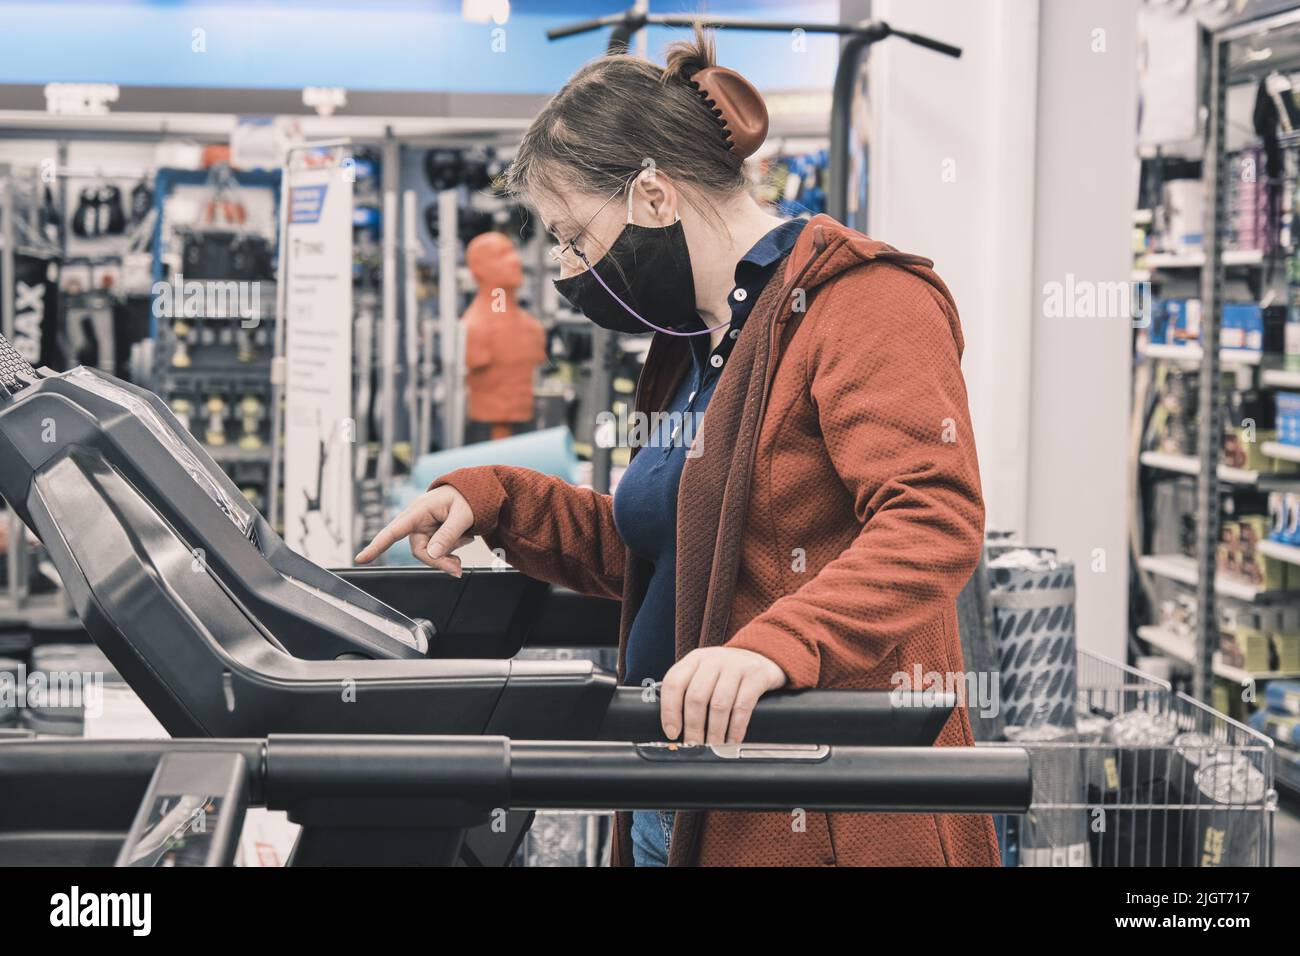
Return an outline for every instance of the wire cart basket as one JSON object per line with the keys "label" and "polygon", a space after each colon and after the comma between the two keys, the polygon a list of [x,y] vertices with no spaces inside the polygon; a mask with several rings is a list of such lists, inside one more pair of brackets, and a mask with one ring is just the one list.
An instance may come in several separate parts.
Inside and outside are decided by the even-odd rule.
{"label": "wire cart basket", "polygon": [[1023,746],[1030,753],[1034,795],[1028,813],[996,817],[1004,865],[1033,866],[1272,866],[1273,828],[1278,799],[1274,785],[1273,740],[1172,689],[1169,684],[1123,664],[1080,650],[1077,658],[1076,727],[1007,727],[1005,740],[980,746]]}

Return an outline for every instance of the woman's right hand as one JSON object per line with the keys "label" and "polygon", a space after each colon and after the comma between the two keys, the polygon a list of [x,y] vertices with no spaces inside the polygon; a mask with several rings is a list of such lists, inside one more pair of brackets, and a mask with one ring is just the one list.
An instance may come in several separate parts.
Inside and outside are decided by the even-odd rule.
{"label": "woman's right hand", "polygon": [[381,531],[355,558],[357,564],[369,564],[403,537],[408,537],[413,555],[425,565],[461,576],[461,560],[450,553],[473,540],[468,533],[473,526],[474,516],[467,500],[454,487],[443,485],[421,495]]}

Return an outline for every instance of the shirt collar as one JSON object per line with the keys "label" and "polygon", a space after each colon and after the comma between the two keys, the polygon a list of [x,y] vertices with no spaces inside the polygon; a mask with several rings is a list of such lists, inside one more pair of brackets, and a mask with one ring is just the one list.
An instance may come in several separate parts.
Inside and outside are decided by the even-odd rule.
{"label": "shirt collar", "polygon": [[737,284],[741,283],[744,273],[751,270],[745,267],[769,268],[792,250],[802,230],[806,224],[806,220],[797,219],[785,222],[771,230],[756,242],[737,264],[736,275]]}
{"label": "shirt collar", "polygon": [[[785,222],[772,229],[756,242],[737,264],[731,301],[732,315],[731,326],[733,330],[742,327],[759,295],[771,277],[774,268],[793,248],[807,221],[799,219]],[[735,340],[733,331],[716,348],[712,348],[709,336],[697,335],[689,340],[694,363],[697,370],[702,371],[713,354],[722,355],[724,360],[728,357]],[[734,301],[735,288],[745,288],[746,298],[743,304]]]}

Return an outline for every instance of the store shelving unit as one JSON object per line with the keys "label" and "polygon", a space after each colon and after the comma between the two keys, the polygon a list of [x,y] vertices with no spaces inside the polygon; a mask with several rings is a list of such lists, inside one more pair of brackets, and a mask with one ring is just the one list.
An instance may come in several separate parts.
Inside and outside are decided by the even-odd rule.
{"label": "store shelving unit", "polygon": [[[1209,703],[1217,680],[1242,688],[1268,680],[1300,679],[1300,672],[1250,670],[1227,663],[1220,652],[1221,604],[1227,602],[1237,609],[1293,607],[1300,603],[1300,590],[1268,588],[1219,568],[1217,558],[1224,493],[1300,492],[1300,473],[1283,469],[1227,467],[1220,462],[1228,390],[1223,372],[1236,373],[1238,388],[1300,390],[1300,369],[1291,368],[1277,355],[1218,347],[1224,303],[1240,297],[1224,294],[1227,280],[1242,283],[1259,302],[1295,305],[1299,288],[1294,271],[1288,277],[1285,261],[1296,254],[1295,218],[1279,252],[1231,248],[1234,211],[1228,207],[1234,167],[1227,144],[1229,87],[1258,82],[1264,71],[1278,70],[1294,76],[1300,68],[1300,11],[1204,32],[1202,58],[1207,74],[1206,131],[1201,170],[1205,190],[1206,216],[1201,249],[1145,253],[1135,264],[1133,281],[1149,281],[1160,289],[1177,288],[1181,296],[1200,298],[1200,343],[1138,344],[1137,359],[1198,370],[1196,409],[1182,409],[1189,418],[1195,413],[1196,454],[1140,451],[1134,464],[1146,476],[1195,480],[1194,540],[1189,554],[1139,554],[1135,564],[1148,579],[1176,582],[1168,586],[1195,590],[1194,624],[1189,628],[1139,623],[1136,635],[1152,651],[1168,656],[1179,670],[1190,673],[1193,696]],[[1264,539],[1256,545],[1258,555],[1300,568],[1300,547]],[[1267,440],[1258,447],[1263,456],[1280,462],[1300,462],[1300,447]],[[1134,226],[1142,229],[1160,222],[1160,215],[1141,209],[1134,217]],[[1297,753],[1290,777],[1279,765],[1278,781],[1300,784],[1300,757]],[[1293,144],[1284,142],[1289,169],[1294,169],[1300,135]]]}
{"label": "store shelving unit", "polygon": [[[1142,344],[1138,356],[1140,360],[1170,362],[1200,370],[1197,455],[1145,451],[1139,454],[1139,466],[1152,471],[1192,476],[1197,480],[1195,558],[1179,555],[1144,555],[1137,562],[1144,572],[1197,588],[1198,636],[1191,653],[1194,695],[1207,700],[1213,675],[1218,623],[1216,597],[1251,602],[1269,597],[1268,593],[1246,582],[1216,575],[1216,548],[1219,536],[1219,499],[1222,486],[1263,490],[1300,488],[1300,476],[1225,466],[1218,461],[1224,400],[1221,390],[1221,370],[1255,370],[1262,387],[1283,387],[1300,382],[1300,373],[1270,367],[1261,352],[1241,349],[1207,348],[1191,344]],[[1259,31],[1253,26],[1207,33],[1204,52],[1210,78],[1207,138],[1203,164],[1207,203],[1205,238],[1201,250],[1145,253],[1138,270],[1156,281],[1198,282],[1202,306],[1200,337],[1202,343],[1217,343],[1227,270],[1248,271],[1253,283],[1262,278],[1258,271],[1269,261],[1262,250],[1224,248],[1228,231],[1226,200],[1229,161],[1225,142],[1227,90],[1233,75],[1229,65],[1229,47],[1233,40]],[[1260,450],[1281,460],[1300,461],[1300,449],[1266,441]],[[1155,219],[1150,210],[1139,210],[1134,217],[1134,225],[1149,226]],[[1144,626],[1138,636],[1157,633]],[[1147,641],[1159,649],[1161,642]]]}

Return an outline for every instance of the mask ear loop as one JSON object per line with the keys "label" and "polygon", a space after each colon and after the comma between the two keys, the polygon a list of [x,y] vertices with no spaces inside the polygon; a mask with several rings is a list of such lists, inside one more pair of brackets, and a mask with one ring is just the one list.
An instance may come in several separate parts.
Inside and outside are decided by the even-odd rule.
{"label": "mask ear loop", "polygon": [[[653,330],[670,336],[681,337],[689,337],[707,334],[727,327],[731,324],[730,321],[696,331],[689,332],[677,331],[656,325],[643,317],[614,292],[600,275],[584,253],[576,249],[574,250],[587,268],[587,272],[592,275],[609,296],[634,318]],[[632,221],[633,190],[637,179],[633,178],[628,187],[627,218],[626,225],[635,225]],[[680,221],[680,213],[675,215],[674,225]]]}

